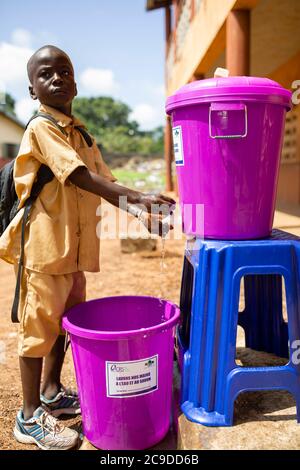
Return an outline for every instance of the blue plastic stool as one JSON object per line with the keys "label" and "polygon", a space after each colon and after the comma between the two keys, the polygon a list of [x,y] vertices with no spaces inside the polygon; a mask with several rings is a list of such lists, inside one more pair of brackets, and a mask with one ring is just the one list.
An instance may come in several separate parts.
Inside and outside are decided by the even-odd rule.
{"label": "blue plastic stool", "polygon": [[[300,266],[300,238],[275,229],[270,238],[262,240],[236,241],[222,241],[193,239],[187,242],[184,265],[181,293],[181,306],[182,320],[177,336],[179,355],[182,361],[182,391],[181,408],[189,420],[209,426],[229,426],[233,424],[234,404],[236,398],[241,392],[263,390],[288,390],[296,400],[298,422],[300,422],[300,284],[299,276]],[[246,346],[258,350],[270,352],[280,356],[290,358],[288,364],[284,366],[251,368],[238,366],[235,361],[237,328],[238,323],[245,329]],[[288,320],[288,325],[284,320],[282,314],[282,276],[285,280]],[[239,313],[240,284],[244,276],[245,296],[245,310]]]}

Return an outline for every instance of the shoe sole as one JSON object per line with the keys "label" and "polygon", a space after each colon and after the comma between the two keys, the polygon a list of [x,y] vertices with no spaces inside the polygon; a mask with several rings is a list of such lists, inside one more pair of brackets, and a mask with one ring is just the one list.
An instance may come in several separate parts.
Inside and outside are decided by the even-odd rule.
{"label": "shoe sole", "polygon": [[67,447],[61,448],[63,447],[52,447],[50,448],[44,445],[38,441],[33,437],[22,433],[15,427],[13,433],[17,441],[23,444],[33,444],[37,445],[40,449],[45,450],[68,450],[73,448],[77,444],[78,440],[73,444]]}
{"label": "shoe sole", "polygon": [[[68,408],[56,409],[52,410],[48,408],[48,410],[47,410],[53,417],[57,418],[62,415],[65,415],[76,416],[81,414],[81,409],[76,410]],[[46,404],[45,406],[47,406]]]}

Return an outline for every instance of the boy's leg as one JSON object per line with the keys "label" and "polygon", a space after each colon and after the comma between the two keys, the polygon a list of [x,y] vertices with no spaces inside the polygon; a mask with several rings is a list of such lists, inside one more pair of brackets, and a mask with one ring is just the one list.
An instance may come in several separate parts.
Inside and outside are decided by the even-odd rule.
{"label": "boy's leg", "polygon": [[40,386],[42,366],[43,359],[39,358],[19,357],[19,361],[21,376],[23,395],[23,411],[24,419],[26,420],[30,419],[33,415],[34,411],[41,405],[40,398]]}
{"label": "boy's leg", "polygon": [[23,392],[24,408],[17,413],[14,435],[19,442],[28,444],[33,443],[43,449],[52,450],[62,450],[71,448],[77,443],[78,433],[61,425],[41,404],[40,389],[43,360],[51,351],[58,337],[60,329],[59,325],[70,290],[72,279],[69,275],[53,276],[24,269],[23,273],[19,309],[20,320],[18,349],[20,358],[20,368]]}
{"label": "boy's leg", "polygon": [[[46,399],[50,400],[55,397],[62,387],[61,380],[61,373],[65,355],[64,349],[65,343],[65,335],[61,334],[58,337],[50,353],[45,358],[43,381],[41,389],[41,393]],[[66,310],[86,300],[86,280],[83,272],[76,272],[72,274],[72,282],[71,289],[66,302],[65,309]]]}
{"label": "boy's leg", "polygon": [[50,400],[55,397],[61,388],[61,372],[64,360],[65,354],[64,349],[65,339],[65,335],[60,335],[57,339],[51,351],[45,359],[44,370],[44,376],[43,383],[41,388],[41,392],[45,398]]}
{"label": "boy's leg", "polygon": [[40,395],[40,384],[43,358],[20,357],[20,365],[23,393],[23,410],[20,410],[17,414],[14,430],[14,435],[17,441],[23,444],[34,444],[44,450],[67,450],[72,448],[78,443],[78,435],[77,431],[67,428],[58,423],[56,419],[41,406]]}

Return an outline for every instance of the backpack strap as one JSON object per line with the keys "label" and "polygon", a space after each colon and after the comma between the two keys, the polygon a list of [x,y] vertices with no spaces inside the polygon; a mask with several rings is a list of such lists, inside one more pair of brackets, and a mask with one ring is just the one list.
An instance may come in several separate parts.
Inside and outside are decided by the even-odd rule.
{"label": "backpack strap", "polygon": [[88,147],[92,147],[93,143],[93,140],[89,134],[84,128],[79,126],[75,126],[75,130],[76,128],[81,134],[85,140],[88,146]]}
{"label": "backpack strap", "polygon": [[66,136],[67,136],[67,133],[63,127],[59,125],[55,118],[51,115],[47,113],[39,112],[38,113],[31,117],[26,126],[25,129],[27,129],[27,128],[31,121],[32,121],[38,117],[42,117],[50,121]]}
{"label": "backpack strap", "polygon": [[[52,122],[66,137],[68,135],[64,128],[58,124],[58,123],[54,117],[48,113],[38,112],[37,114],[31,117],[26,126],[26,130],[31,121],[36,118],[39,117],[43,117],[48,120]],[[87,131],[84,128],[80,126],[74,126],[74,128],[78,130],[81,134],[85,140],[85,141],[89,147],[92,147],[93,143],[93,141],[91,137]]]}
{"label": "backpack strap", "polygon": [[11,319],[14,324],[19,322],[18,316],[18,312],[20,293],[21,283],[23,271],[24,263],[24,256],[25,234],[26,225],[29,218],[30,212],[34,202],[37,198],[46,183],[50,182],[54,177],[53,173],[48,166],[42,164],[38,171],[37,175],[37,179],[32,188],[31,193],[29,197],[25,202],[24,207],[24,212],[22,221],[21,232],[20,255],[19,262],[16,285],[13,303],[11,313]]}
{"label": "backpack strap", "polygon": [[25,231],[26,225],[33,202],[32,200],[25,205],[21,229],[21,248],[19,261],[17,277],[14,298],[11,313],[11,321],[14,323],[19,323],[18,315],[18,311],[20,295],[21,282],[23,273],[24,255],[25,235]]}
{"label": "backpack strap", "polygon": [[[26,225],[29,218],[30,212],[33,204],[46,183],[50,182],[53,179],[54,175],[50,168],[42,163],[37,174],[37,179],[32,188],[30,196],[26,201],[24,207],[24,211],[21,229],[21,243],[19,263],[14,298],[11,313],[11,319],[13,323],[19,323],[18,315],[18,311],[20,295],[21,284],[24,266],[24,255],[25,235]],[[67,136],[65,129],[57,123],[57,122],[51,115],[44,113],[37,113],[27,122],[26,129],[32,120],[38,117],[43,117],[53,123],[63,134]],[[84,138],[89,147],[93,146],[93,141],[91,137],[85,129],[79,126],[75,126]]]}
{"label": "backpack strap", "polygon": [[[15,291],[13,303],[11,313],[11,320],[14,324],[19,322],[18,315],[18,311],[20,295],[21,283],[23,273],[24,263],[24,256],[25,234],[26,225],[29,218],[30,213],[32,206],[34,202],[37,198],[44,186],[54,178],[54,175],[50,168],[46,165],[42,164],[38,171],[36,180],[32,187],[30,197],[25,201],[24,208],[24,212],[22,221],[21,232],[20,254]],[[38,116],[34,116],[27,124],[26,128],[31,120]]]}

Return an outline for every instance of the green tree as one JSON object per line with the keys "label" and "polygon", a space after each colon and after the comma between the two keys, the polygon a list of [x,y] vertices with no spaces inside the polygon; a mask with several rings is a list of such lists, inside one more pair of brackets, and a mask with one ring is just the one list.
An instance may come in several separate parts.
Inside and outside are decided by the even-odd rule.
{"label": "green tree", "polygon": [[95,97],[93,98],[75,98],[73,105],[73,112],[78,118],[82,120],[100,145],[104,152],[127,154],[135,153],[143,155],[150,155],[162,153],[163,147],[163,128],[158,128],[153,131],[140,131],[138,123],[130,118],[131,108],[126,104],[109,97]]}
{"label": "green tree", "polygon": [[73,105],[73,110],[74,114],[84,121],[94,136],[101,135],[102,131],[109,128],[113,128],[119,126],[123,126],[131,130],[136,131],[138,128],[138,124],[134,121],[129,121],[129,115],[131,111],[130,107],[120,101],[117,101],[110,97],[99,97],[95,98],[75,98]]}
{"label": "green tree", "polygon": [[4,109],[4,111],[11,115],[16,116],[15,109],[15,101],[13,97],[10,94],[6,93],[5,92],[4,99],[4,104],[2,105],[2,109]]}

